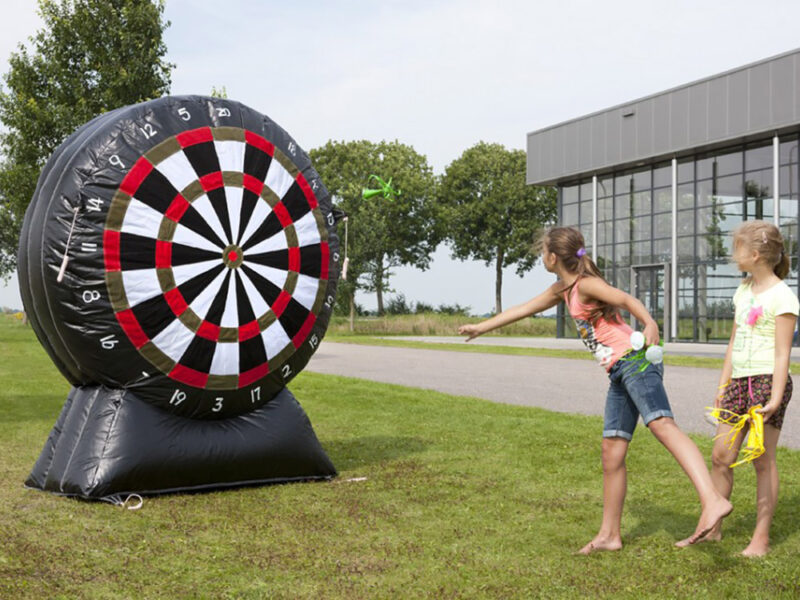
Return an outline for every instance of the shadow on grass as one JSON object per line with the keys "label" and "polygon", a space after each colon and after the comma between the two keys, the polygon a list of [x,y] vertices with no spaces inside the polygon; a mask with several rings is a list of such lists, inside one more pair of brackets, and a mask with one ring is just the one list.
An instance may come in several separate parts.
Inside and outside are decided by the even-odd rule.
{"label": "shadow on grass", "polygon": [[421,452],[427,448],[428,443],[420,438],[412,437],[372,436],[325,441],[321,444],[339,471],[366,465],[396,460],[412,454]]}
{"label": "shadow on grass", "polygon": [[[638,520],[638,525],[623,536],[631,541],[654,535],[660,531],[665,531],[677,541],[690,535],[695,529],[700,512],[699,502],[694,513],[690,510],[678,512],[667,508],[663,505],[647,501],[642,501],[628,504],[627,511]],[[795,493],[791,495],[780,495],[770,534],[770,545],[774,548],[800,531],[800,521],[791,514],[791,508],[800,505],[800,494]],[[735,511],[724,521],[723,532],[724,537],[736,537],[748,540],[755,526],[756,516],[755,511],[739,511]],[[720,543],[700,543],[696,547],[711,553],[729,555],[730,548]]]}

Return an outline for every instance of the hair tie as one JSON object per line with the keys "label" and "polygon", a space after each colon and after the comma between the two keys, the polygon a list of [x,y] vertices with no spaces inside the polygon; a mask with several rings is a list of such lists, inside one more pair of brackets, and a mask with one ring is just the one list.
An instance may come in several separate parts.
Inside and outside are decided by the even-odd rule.
{"label": "hair tie", "polygon": [[766,233],[763,229],[762,231],[762,243],[766,244],[768,242]]}
{"label": "hair tie", "polygon": [[586,253],[586,249],[583,247],[582,247],[576,252],[576,256],[580,258],[581,257],[583,257]]}

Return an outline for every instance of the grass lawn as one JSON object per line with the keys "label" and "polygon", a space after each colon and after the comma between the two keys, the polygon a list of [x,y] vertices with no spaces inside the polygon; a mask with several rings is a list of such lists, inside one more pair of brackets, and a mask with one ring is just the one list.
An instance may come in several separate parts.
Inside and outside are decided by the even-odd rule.
{"label": "grass lawn", "polygon": [[[699,510],[694,493],[679,467],[646,431],[637,432],[629,459],[629,489],[623,522],[624,550],[582,558],[573,553],[594,535],[601,517],[600,418],[562,414],[346,378],[303,373],[290,386],[307,411],[322,443],[341,473],[334,481],[147,498],[140,511],[58,497],[22,487],[69,390],[27,328],[0,318],[0,452],[3,458],[0,482],[0,598],[445,598],[708,597],[797,598],[800,592],[800,453],[779,448],[783,485],[773,529],[773,554],[761,560],[738,558],[755,521],[753,469],[739,470],[724,541],[678,551],[671,544],[692,531]],[[703,453],[709,454],[710,438],[696,437]]]}

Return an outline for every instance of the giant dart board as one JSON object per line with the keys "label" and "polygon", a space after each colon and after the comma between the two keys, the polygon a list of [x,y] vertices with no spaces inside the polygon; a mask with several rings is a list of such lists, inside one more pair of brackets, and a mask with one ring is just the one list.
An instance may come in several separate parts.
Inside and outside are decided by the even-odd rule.
{"label": "giant dart board", "polygon": [[137,397],[179,415],[207,420],[242,414],[267,403],[304,367],[325,333],[334,301],[339,252],[330,197],[306,155],[282,128],[265,116],[234,101],[194,96],[164,98],[103,114],[77,131],[54,153],[43,172],[21,236],[20,268],[23,298],[38,336],[59,368],[74,386],[96,384],[133,391]]}

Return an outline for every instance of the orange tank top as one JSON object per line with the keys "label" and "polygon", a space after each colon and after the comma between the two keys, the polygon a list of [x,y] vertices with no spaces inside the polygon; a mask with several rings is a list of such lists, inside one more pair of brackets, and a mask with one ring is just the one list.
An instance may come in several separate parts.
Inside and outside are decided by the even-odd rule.
{"label": "orange tank top", "polygon": [[621,357],[631,349],[630,339],[632,328],[624,322],[607,320],[601,316],[593,324],[589,320],[589,314],[596,305],[580,303],[577,281],[568,295],[564,293],[567,308],[575,323],[578,332],[585,345],[603,367],[608,371],[617,361]]}

